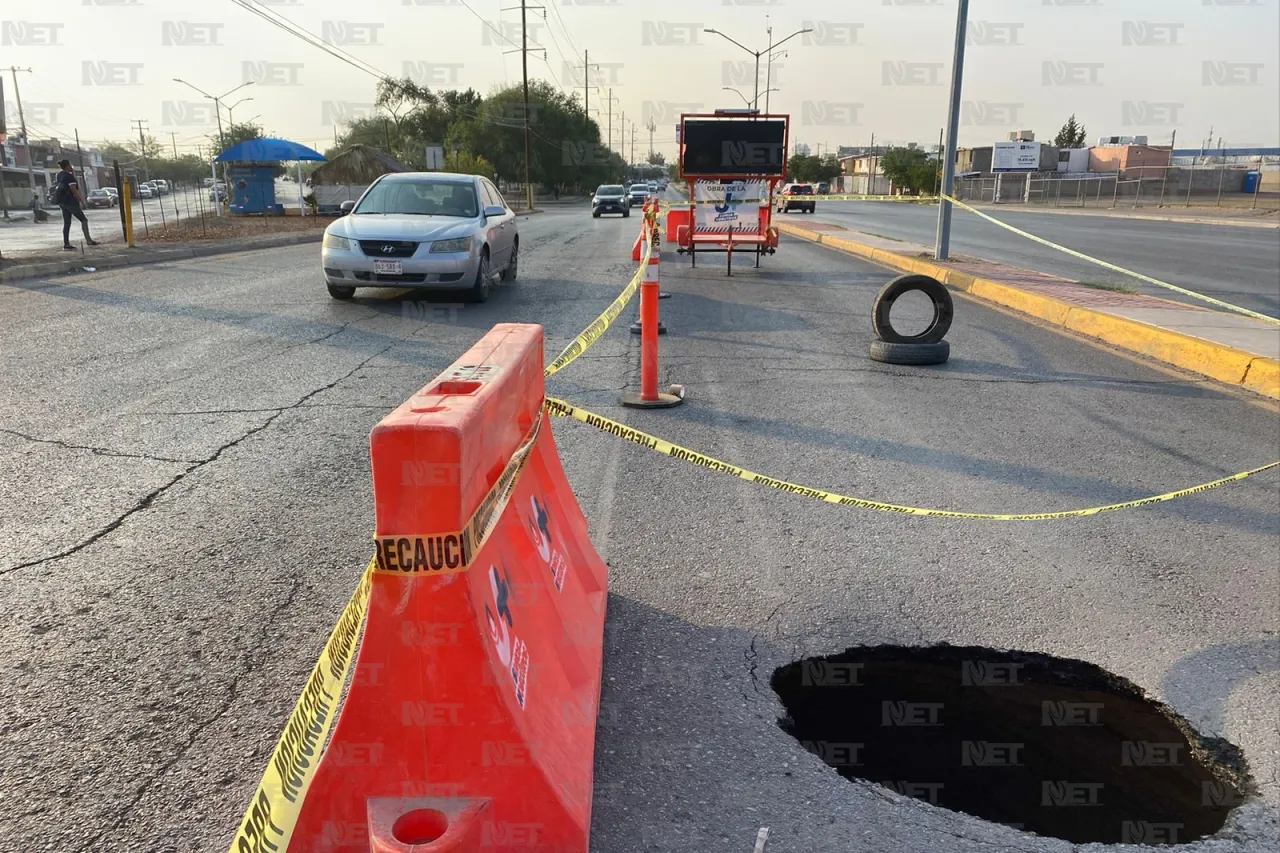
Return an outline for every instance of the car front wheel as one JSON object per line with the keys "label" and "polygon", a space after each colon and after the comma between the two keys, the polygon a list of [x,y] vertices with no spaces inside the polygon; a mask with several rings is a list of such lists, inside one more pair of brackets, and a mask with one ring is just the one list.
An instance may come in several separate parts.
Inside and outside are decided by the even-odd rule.
{"label": "car front wheel", "polygon": [[487,247],[481,251],[475,282],[472,287],[467,293],[467,302],[480,303],[486,302],[489,294],[491,270],[489,252]]}
{"label": "car front wheel", "polygon": [[502,273],[501,280],[506,283],[514,282],[518,274],[518,255],[519,245],[517,241],[512,247],[509,263]]}
{"label": "car front wheel", "polygon": [[353,298],[355,291],[355,287],[328,284],[327,288],[329,295],[333,298],[343,300],[348,300]]}

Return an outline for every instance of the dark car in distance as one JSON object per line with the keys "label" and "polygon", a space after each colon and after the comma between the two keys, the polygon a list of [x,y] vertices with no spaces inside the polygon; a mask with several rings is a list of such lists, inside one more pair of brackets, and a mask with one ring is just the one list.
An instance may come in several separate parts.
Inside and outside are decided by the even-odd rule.
{"label": "dark car in distance", "polygon": [[814,187],[810,184],[794,183],[784,187],[776,198],[776,210],[780,213],[787,213],[797,209],[803,212],[814,213],[816,208]]}
{"label": "dark car in distance", "polygon": [[598,218],[605,213],[618,213],[624,217],[629,217],[630,203],[628,197],[627,189],[621,185],[600,185],[592,197],[592,214],[594,218]]}

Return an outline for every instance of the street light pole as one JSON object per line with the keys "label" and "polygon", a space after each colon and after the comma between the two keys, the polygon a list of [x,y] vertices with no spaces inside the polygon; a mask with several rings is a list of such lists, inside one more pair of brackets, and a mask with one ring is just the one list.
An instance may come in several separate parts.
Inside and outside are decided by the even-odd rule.
{"label": "street light pole", "polygon": [[[247,81],[219,96],[213,96],[181,78],[172,78],[174,82],[178,82],[191,88],[214,102],[218,128],[220,152],[225,149],[225,138],[221,121],[221,101],[238,90],[254,83],[254,81]],[[214,164],[214,159],[211,159],[211,175],[214,183],[213,190],[215,197],[215,208],[217,216],[221,216],[221,205],[218,201],[218,189],[216,168]],[[224,162],[223,177],[226,184],[226,166]]]}
{"label": "street light pole", "polygon": [[[813,31],[812,27],[799,30],[789,35],[776,43],[771,42],[764,51],[754,51],[715,28],[704,28],[704,32],[718,35],[722,37],[741,48],[753,56],[755,60],[754,98],[750,106],[758,111],[758,99],[760,95],[758,73],[760,56],[769,54],[777,47],[798,35],[805,34]],[[771,38],[771,26],[769,32]]]}
{"label": "street light pole", "polygon": [[939,192],[939,209],[935,253],[935,260],[947,260],[949,256],[949,247],[952,204],[946,197],[953,191],[955,158],[956,154],[961,101],[963,64],[966,39],[968,0],[958,0],[958,6],[949,109],[947,123],[946,148],[942,165],[942,177]]}

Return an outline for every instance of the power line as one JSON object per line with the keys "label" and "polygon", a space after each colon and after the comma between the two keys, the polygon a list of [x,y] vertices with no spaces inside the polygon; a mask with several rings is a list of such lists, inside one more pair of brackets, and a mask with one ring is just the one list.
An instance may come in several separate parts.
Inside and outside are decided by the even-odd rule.
{"label": "power line", "polygon": [[558,5],[553,3],[551,6],[552,11],[559,22],[562,30],[564,33],[571,49],[576,57],[578,50],[573,39],[567,28],[561,15],[558,10]]}
{"label": "power line", "polygon": [[319,48],[334,57],[369,75],[382,79],[390,76],[376,67],[337,48],[279,13],[262,6],[257,0],[230,0],[233,4],[256,15],[271,24],[315,47]]}
{"label": "power line", "polygon": [[464,0],[458,0],[470,13],[484,24],[488,28],[509,44],[520,49],[521,45],[513,41],[478,13]]}

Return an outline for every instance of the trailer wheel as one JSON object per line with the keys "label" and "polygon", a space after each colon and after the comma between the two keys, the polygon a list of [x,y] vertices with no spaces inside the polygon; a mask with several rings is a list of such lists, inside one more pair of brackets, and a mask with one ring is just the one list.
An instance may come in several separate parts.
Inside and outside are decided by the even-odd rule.
{"label": "trailer wheel", "polygon": [[[943,284],[931,277],[919,274],[912,274],[899,277],[889,282],[877,295],[873,304],[872,317],[872,327],[877,338],[884,342],[898,344],[934,344],[942,341],[950,327],[954,316],[954,306],[951,295]],[[934,311],[932,322],[924,331],[916,335],[904,335],[897,332],[891,324],[890,313],[894,303],[902,294],[918,290],[930,297]]]}

